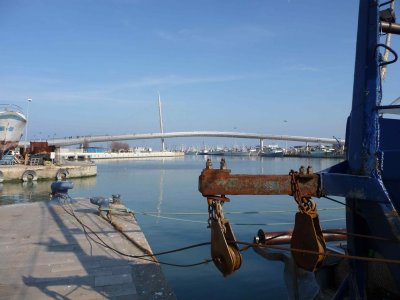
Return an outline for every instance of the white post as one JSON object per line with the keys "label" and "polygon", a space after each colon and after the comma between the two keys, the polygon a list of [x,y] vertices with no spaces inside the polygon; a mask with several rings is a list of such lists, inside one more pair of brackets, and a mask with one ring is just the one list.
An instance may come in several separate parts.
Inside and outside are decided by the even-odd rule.
{"label": "white post", "polygon": [[32,99],[30,98],[28,98],[27,101],[28,101],[26,113],[26,120],[25,137],[25,149],[26,149],[28,132],[28,128],[29,120],[28,122],[29,114],[29,105],[31,101],[32,103]]}

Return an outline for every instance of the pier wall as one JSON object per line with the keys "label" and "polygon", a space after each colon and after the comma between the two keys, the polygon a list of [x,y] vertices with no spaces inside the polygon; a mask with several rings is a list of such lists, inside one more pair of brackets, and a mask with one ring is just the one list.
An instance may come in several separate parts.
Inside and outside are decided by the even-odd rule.
{"label": "pier wall", "polygon": [[42,165],[36,166],[24,165],[20,165],[0,166],[0,182],[15,181],[55,180],[59,179],[76,178],[93,176],[97,176],[97,166],[93,163],[80,163],[82,164],[70,165],[48,165],[46,166]]}

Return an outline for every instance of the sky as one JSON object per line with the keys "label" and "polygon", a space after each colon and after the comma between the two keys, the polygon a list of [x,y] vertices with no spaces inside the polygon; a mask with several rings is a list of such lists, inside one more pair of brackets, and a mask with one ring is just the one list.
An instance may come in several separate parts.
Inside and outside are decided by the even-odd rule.
{"label": "sky", "polygon": [[[165,132],[207,130],[344,138],[346,122],[351,106],[358,10],[358,0],[288,0],[284,1],[254,0],[155,1],[151,0],[0,0],[0,103],[11,103],[19,105],[29,114],[28,138],[42,139],[71,136],[160,132],[157,99],[161,95]],[[396,85],[399,78],[399,64],[389,68],[387,81],[384,85],[384,101],[389,102],[400,96]],[[199,143],[204,139],[169,142],[168,143]]]}

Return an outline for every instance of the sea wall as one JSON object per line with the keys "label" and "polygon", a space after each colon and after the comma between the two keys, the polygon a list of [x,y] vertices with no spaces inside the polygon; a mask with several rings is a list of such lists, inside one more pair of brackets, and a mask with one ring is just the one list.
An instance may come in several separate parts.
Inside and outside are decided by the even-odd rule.
{"label": "sea wall", "polygon": [[97,166],[93,163],[86,162],[88,163],[82,163],[70,165],[71,164],[63,165],[53,165],[55,164],[34,166],[26,165],[14,165],[0,166],[0,182],[15,181],[24,181],[47,180],[61,180],[69,178],[77,178],[82,177],[97,176]]}

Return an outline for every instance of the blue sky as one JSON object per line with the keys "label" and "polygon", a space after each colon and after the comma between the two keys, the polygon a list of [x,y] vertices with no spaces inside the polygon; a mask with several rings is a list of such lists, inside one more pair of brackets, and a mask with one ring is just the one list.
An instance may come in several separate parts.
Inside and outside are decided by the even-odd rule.
{"label": "blue sky", "polygon": [[[324,1],[319,0],[253,1],[231,1],[69,0],[0,0],[0,103],[15,103],[27,110],[27,97],[34,99],[29,107],[29,137],[41,138],[96,134],[146,133],[159,131],[157,103],[158,90],[162,97],[165,131],[213,130],[329,137],[344,137],[346,119],[350,112],[352,91],[358,8],[358,0]],[[384,97],[389,102],[400,95],[395,89],[400,67],[396,65],[389,70]]]}

